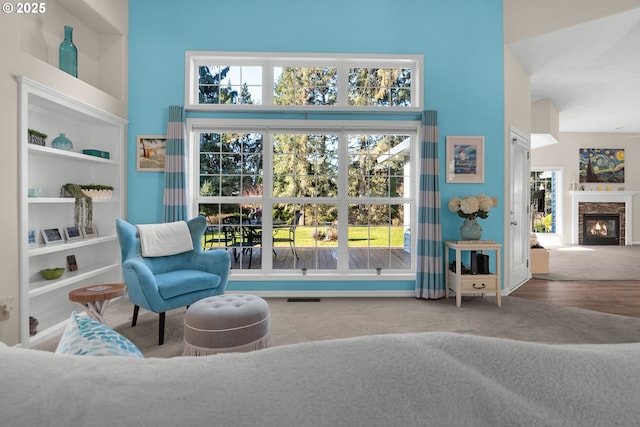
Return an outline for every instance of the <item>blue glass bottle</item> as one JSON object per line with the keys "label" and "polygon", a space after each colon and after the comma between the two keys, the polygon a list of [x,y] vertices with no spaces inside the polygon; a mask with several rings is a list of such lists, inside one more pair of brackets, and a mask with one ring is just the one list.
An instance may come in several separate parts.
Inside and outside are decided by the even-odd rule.
{"label": "blue glass bottle", "polygon": [[73,28],[65,25],[64,30],[65,37],[59,48],[59,69],[77,78],[77,49],[72,40]]}

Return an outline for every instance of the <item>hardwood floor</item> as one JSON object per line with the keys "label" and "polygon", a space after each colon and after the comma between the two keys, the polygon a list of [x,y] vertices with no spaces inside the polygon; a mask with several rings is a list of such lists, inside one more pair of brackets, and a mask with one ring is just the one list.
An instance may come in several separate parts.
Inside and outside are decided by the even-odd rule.
{"label": "hardwood floor", "polygon": [[551,281],[540,279],[532,279],[510,294],[509,296],[565,306],[575,307],[613,314],[635,317],[640,317],[640,281]]}

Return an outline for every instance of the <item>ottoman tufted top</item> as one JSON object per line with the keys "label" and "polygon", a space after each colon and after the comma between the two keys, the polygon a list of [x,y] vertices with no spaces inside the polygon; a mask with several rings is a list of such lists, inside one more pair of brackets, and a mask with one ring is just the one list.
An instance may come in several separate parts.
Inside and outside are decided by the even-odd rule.
{"label": "ottoman tufted top", "polygon": [[238,294],[224,294],[205,298],[191,305],[185,315],[185,322],[191,328],[207,330],[219,330],[243,327],[263,321],[269,316],[269,307],[266,301],[261,298],[254,295]]}
{"label": "ottoman tufted top", "polygon": [[222,352],[250,351],[268,347],[270,339],[270,316],[268,303],[261,298],[254,295],[236,294],[224,294],[205,298],[191,305],[186,312],[184,319],[184,355],[204,355]]}

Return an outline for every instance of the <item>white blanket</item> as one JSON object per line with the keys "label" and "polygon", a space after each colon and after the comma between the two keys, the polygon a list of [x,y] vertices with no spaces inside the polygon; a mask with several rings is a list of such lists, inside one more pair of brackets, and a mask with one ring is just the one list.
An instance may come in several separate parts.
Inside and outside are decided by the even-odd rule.
{"label": "white blanket", "polygon": [[142,257],[156,257],[173,255],[193,250],[193,244],[187,223],[184,220],[175,222],[158,224],[141,224],[137,226],[140,237]]}
{"label": "white blanket", "polygon": [[234,353],[200,357],[177,357],[173,359],[75,356],[0,346],[0,408],[1,424],[9,426],[189,426],[331,427],[450,426],[638,426],[640,419],[640,344],[552,345],[447,333],[381,335],[283,346],[247,353]]}

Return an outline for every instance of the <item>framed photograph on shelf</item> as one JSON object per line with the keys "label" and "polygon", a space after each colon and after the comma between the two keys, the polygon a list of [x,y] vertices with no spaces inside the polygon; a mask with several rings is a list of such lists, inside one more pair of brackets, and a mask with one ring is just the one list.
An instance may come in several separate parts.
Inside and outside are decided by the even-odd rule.
{"label": "framed photograph on shelf", "polygon": [[139,171],[160,172],[164,172],[165,166],[167,137],[163,135],[137,135],[136,156],[136,170]]}
{"label": "framed photograph on shelf", "polygon": [[66,257],[67,261],[67,267],[68,271],[74,271],[78,270],[78,267],[75,255],[70,255]]}
{"label": "framed photograph on shelf", "polygon": [[61,228],[46,228],[42,230],[42,234],[45,244],[62,243],[64,242],[64,236],[63,232]]}
{"label": "framed photograph on shelf", "polygon": [[89,224],[82,227],[82,234],[84,238],[90,238],[97,237],[97,230],[95,224]]}
{"label": "framed photograph on shelf", "polygon": [[37,229],[33,228],[29,228],[28,231],[28,247],[33,248],[33,247],[37,247],[38,243],[38,233]]}
{"label": "framed photograph on shelf", "polygon": [[484,183],[484,144],[485,138],[482,136],[446,136],[446,183]]}
{"label": "framed photograph on shelf", "polygon": [[64,227],[64,233],[67,240],[69,241],[81,239],[83,238],[82,232],[80,230],[77,225],[69,225]]}

